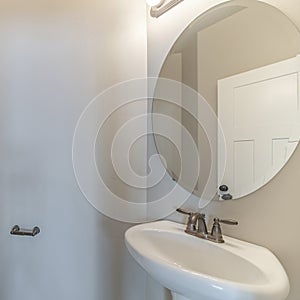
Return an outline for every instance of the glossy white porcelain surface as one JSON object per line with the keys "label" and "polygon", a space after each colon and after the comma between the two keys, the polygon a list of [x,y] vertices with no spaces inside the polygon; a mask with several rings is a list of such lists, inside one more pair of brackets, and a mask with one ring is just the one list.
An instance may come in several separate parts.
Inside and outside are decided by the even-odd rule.
{"label": "glossy white porcelain surface", "polygon": [[225,244],[217,244],[184,233],[185,225],[169,221],[159,221],[135,226],[126,231],[125,237],[128,250],[135,259],[153,278],[172,291],[189,299],[230,300],[236,299],[243,300],[285,300],[289,291],[289,284],[287,276],[283,268],[277,259],[268,249],[225,236]]}

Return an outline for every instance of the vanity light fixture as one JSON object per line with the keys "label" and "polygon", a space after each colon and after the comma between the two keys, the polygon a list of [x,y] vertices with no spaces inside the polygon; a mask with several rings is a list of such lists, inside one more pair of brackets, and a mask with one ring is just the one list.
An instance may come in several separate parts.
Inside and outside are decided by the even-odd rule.
{"label": "vanity light fixture", "polygon": [[170,0],[169,2],[165,3],[165,0],[146,0],[147,4],[150,6],[151,6],[150,14],[152,17],[156,17],[156,18],[160,16],[166,12],[171,9],[184,0]]}

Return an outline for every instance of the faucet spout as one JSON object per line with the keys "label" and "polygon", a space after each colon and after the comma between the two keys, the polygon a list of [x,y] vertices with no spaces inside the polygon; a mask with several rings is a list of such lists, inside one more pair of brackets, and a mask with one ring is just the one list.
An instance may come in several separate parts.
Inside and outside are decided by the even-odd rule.
{"label": "faucet spout", "polygon": [[197,225],[198,219],[200,214],[196,212],[188,212],[180,208],[179,207],[176,211],[182,214],[189,215],[186,230],[186,232],[191,233],[196,233],[197,231]]}
{"label": "faucet spout", "polygon": [[197,232],[204,235],[207,235],[208,233],[205,217],[205,214],[200,214],[197,216],[198,226]]}

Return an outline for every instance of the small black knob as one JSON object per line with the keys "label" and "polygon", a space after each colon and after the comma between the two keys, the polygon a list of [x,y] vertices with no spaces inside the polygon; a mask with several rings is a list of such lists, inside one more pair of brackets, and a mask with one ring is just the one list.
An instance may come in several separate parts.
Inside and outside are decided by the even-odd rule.
{"label": "small black knob", "polygon": [[223,192],[227,192],[228,190],[228,186],[226,185],[221,185],[219,188],[219,190]]}
{"label": "small black knob", "polygon": [[224,200],[231,200],[233,198],[232,195],[228,193],[228,194],[221,195],[223,196],[221,198]]}

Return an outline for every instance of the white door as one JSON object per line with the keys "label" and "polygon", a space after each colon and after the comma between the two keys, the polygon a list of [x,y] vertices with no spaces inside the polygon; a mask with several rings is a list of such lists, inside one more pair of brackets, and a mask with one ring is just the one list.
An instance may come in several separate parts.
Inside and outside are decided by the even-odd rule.
{"label": "white door", "polygon": [[218,115],[226,142],[227,154],[219,153],[219,164],[221,164],[221,157],[226,155],[225,175],[219,174],[219,184],[226,184],[229,188],[229,192],[236,199],[254,191],[267,182],[280,170],[296,148],[299,140],[300,125],[299,100],[299,86],[300,56],[226,78],[218,81]]}

